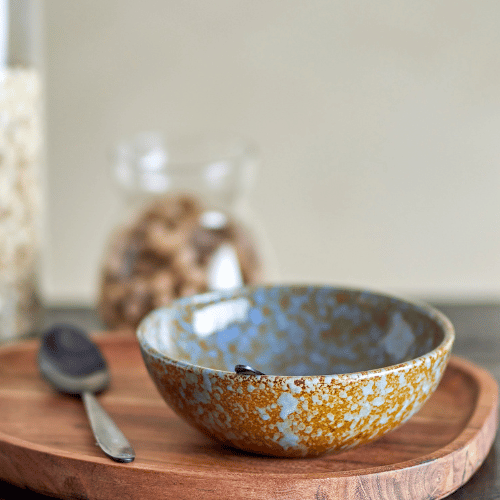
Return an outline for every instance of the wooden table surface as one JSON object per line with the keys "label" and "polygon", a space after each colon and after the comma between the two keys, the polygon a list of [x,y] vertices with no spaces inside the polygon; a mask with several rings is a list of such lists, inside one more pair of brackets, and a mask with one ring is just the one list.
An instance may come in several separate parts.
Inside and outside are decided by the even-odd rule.
{"label": "wooden table surface", "polygon": [[[453,353],[462,356],[487,369],[500,383],[500,305],[453,305],[433,304],[448,316],[455,326],[457,336]],[[467,484],[448,497],[451,500],[500,500],[500,433],[498,433],[494,444],[484,463]],[[103,326],[92,310],[75,308],[68,309],[46,309],[42,323],[44,328],[56,322],[70,322],[89,330],[102,330]],[[36,500],[49,499],[49,497],[15,487],[0,480],[0,500],[16,500],[21,496],[27,500]]]}

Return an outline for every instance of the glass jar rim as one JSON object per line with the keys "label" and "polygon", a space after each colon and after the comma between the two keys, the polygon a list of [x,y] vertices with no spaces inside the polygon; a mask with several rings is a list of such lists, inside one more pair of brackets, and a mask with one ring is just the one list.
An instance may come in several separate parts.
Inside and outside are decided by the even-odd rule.
{"label": "glass jar rim", "polygon": [[258,156],[255,144],[239,136],[218,137],[206,134],[174,136],[165,136],[158,132],[142,132],[135,135],[129,140],[120,141],[115,147],[113,153],[115,161],[142,162],[142,166],[158,169],[159,165],[170,170],[202,168],[215,161],[225,161],[238,160],[246,157],[250,158]]}
{"label": "glass jar rim", "polygon": [[209,182],[213,181],[220,187],[223,179],[240,178],[239,184],[251,185],[253,183],[258,156],[257,148],[253,143],[237,136],[217,136],[213,134],[184,135],[175,137],[167,137],[161,132],[140,132],[130,139],[119,142],[114,148],[111,164],[114,178],[122,189],[131,192],[143,191],[150,192],[163,192],[175,183],[175,179],[186,177],[203,177]]}

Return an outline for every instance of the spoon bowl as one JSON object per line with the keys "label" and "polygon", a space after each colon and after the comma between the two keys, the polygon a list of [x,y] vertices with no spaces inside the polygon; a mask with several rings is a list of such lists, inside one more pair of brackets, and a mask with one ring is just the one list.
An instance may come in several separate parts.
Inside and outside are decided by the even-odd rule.
{"label": "spoon bowl", "polygon": [[110,378],[105,359],[96,345],[88,339],[84,333],[66,325],[58,325],[50,330],[44,337],[38,355],[39,369],[46,379],[52,383],[57,390],[68,394],[79,395],[86,391],[94,393],[102,392],[109,386]]}

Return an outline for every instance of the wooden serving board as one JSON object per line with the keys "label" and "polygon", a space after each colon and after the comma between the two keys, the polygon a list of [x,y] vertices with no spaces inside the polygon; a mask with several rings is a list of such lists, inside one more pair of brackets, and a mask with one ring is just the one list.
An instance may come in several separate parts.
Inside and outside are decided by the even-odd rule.
{"label": "wooden serving board", "polygon": [[0,478],[18,486],[57,497],[113,500],[170,498],[175,499],[330,499],[411,500],[443,498],[465,483],[482,463],[492,445],[497,428],[498,389],[495,380],[484,370],[462,359],[452,358],[439,388],[421,411],[399,429],[369,445],[340,454],[308,459],[283,459],[258,456],[222,446],[188,426],[171,411],[158,394],[145,369],[135,336],[104,334],[95,337],[108,360],[112,375],[112,388],[100,396],[101,402],[134,445],[138,458],[131,464],[119,464],[105,457],[95,443],[80,399],[55,393],[38,374],[36,366],[37,341],[31,341],[0,347]]}

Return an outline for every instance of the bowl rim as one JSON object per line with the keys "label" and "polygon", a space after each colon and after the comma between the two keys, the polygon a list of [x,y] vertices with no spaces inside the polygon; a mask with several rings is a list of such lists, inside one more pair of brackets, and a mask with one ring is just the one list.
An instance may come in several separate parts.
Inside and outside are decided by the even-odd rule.
{"label": "bowl rim", "polygon": [[260,284],[245,286],[230,290],[216,290],[176,299],[168,305],[157,308],[149,312],[141,321],[136,330],[136,336],[141,350],[156,358],[182,369],[189,369],[196,374],[208,373],[246,378],[248,375],[238,374],[234,371],[211,368],[201,365],[194,364],[171,357],[153,347],[146,337],[146,326],[154,318],[166,312],[177,310],[188,305],[192,306],[239,297],[259,290],[284,289],[327,289],[338,292],[366,294],[390,300],[411,307],[436,323],[443,332],[443,339],[436,347],[417,357],[391,365],[355,372],[307,375],[286,375],[274,374],[252,375],[259,378],[288,380],[293,379],[316,379],[320,377],[328,377],[338,379],[363,379],[390,373],[395,373],[408,370],[411,366],[420,365],[433,356],[438,356],[439,351],[449,358],[455,339],[455,330],[453,324],[447,316],[436,308],[426,303],[407,299],[391,293],[381,292],[374,289],[328,284]]}

